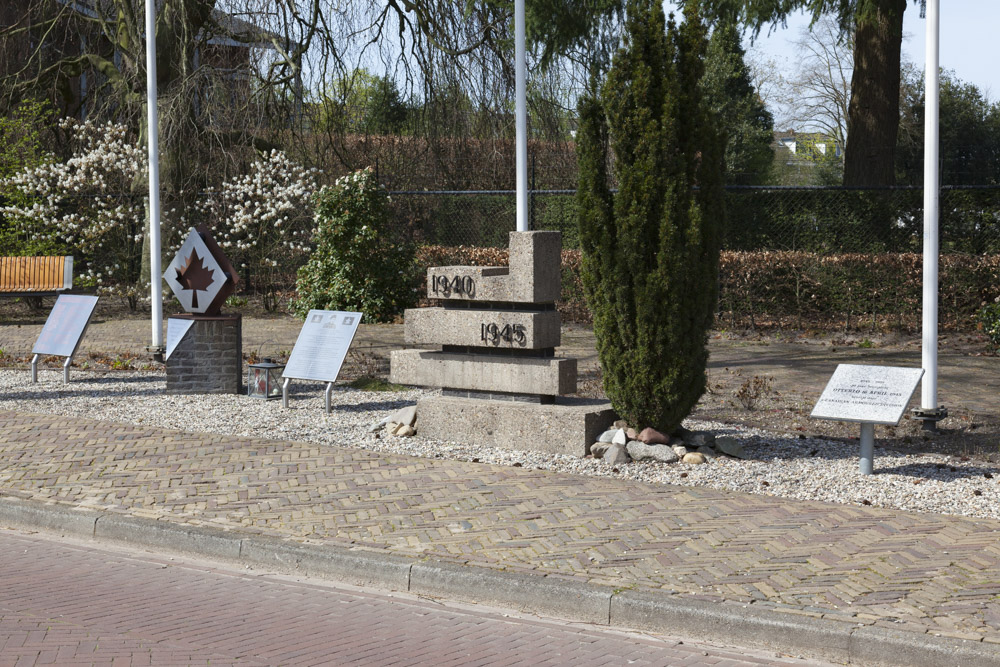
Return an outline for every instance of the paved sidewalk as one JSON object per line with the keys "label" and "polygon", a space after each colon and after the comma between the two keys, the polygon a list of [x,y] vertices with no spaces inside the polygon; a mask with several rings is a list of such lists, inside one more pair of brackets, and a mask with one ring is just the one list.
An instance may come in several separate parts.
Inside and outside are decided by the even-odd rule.
{"label": "paved sidewalk", "polygon": [[[193,530],[219,527],[235,535],[279,538],[334,549],[352,548],[375,557],[414,557],[419,564],[465,565],[510,576],[543,574],[546,581],[607,591],[612,623],[616,618],[616,604],[648,605],[658,614],[674,605],[733,610],[733,618],[752,617],[772,636],[808,643],[810,637],[795,637],[796,622],[824,637],[843,634],[882,654],[868,656],[817,647],[817,654],[869,664],[888,659],[903,664],[940,664],[942,654],[956,656],[952,664],[997,664],[1000,660],[1000,522],[764,497],[705,489],[663,486],[471,463],[410,458],[301,443],[206,435],[0,410],[0,496],[18,499],[148,519]],[[722,628],[733,643],[756,639],[748,630]],[[521,591],[530,607],[532,588]]]}

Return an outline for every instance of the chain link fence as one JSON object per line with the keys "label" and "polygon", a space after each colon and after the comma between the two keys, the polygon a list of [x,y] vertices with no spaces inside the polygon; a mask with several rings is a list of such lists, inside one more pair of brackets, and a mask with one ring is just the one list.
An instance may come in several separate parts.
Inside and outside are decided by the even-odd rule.
{"label": "chain link fence", "polygon": [[[921,252],[923,228],[923,189],[915,187],[883,188],[732,186],[726,188],[727,228],[722,248],[741,251],[800,251],[820,254]],[[452,246],[507,247],[508,232],[515,229],[516,193],[508,190],[481,191],[396,191],[391,193],[395,224],[420,244]],[[951,186],[941,188],[939,210],[941,251],[945,253],[1000,254],[1000,186]],[[579,248],[575,190],[534,190],[529,193],[530,229],[562,231],[564,248]]]}

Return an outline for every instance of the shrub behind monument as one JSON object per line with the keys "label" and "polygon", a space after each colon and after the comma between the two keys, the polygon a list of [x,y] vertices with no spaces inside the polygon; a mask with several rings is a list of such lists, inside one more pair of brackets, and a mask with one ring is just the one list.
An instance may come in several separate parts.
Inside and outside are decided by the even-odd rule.
{"label": "shrub behind monument", "polygon": [[388,197],[384,189],[376,182],[372,169],[368,168],[340,178],[333,186],[323,188],[316,198],[316,228],[314,232],[314,249],[307,263],[298,270],[295,296],[289,305],[296,315],[303,317],[312,309],[361,311],[366,322],[389,322],[405,308],[413,304],[416,297],[416,268],[413,248],[393,235],[387,207]]}
{"label": "shrub behind monument", "polygon": [[[719,251],[724,213],[722,183],[723,147],[698,87],[706,45],[706,32],[693,3],[687,3],[684,23],[679,27],[671,20],[667,31],[659,0],[636,0],[629,3],[625,45],[616,56],[598,99],[590,95],[581,101],[579,146],[581,178],[579,191],[583,284],[592,313],[606,392],[616,411],[634,427],[652,426],[669,433],[690,412],[705,389],[707,331],[712,325],[717,293]],[[612,194],[608,186],[609,152],[612,156],[619,192]]]}

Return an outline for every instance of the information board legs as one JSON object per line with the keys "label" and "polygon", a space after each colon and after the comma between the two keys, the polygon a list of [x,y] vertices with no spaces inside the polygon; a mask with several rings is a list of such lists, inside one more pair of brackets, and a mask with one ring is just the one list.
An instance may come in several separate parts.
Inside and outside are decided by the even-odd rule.
{"label": "information board legs", "polygon": [[64,383],[69,383],[69,378],[70,368],[72,361],[72,356],[66,358],[66,360],[63,365],[63,375]]}
{"label": "information board legs", "polygon": [[37,383],[38,379],[37,373],[39,356],[38,354],[35,354],[31,361],[31,379],[32,383]]}
{"label": "information board legs", "polygon": [[860,440],[861,448],[860,463],[859,470],[862,475],[871,475],[873,471],[874,447],[874,424],[868,423],[862,423]]}
{"label": "information board legs", "polygon": [[332,412],[331,411],[332,395],[333,383],[329,381],[326,386],[325,393],[325,414],[328,415]]}
{"label": "information board legs", "polygon": [[291,379],[286,377],[283,382],[282,387],[282,404],[283,408],[288,408],[288,401],[289,387]]}

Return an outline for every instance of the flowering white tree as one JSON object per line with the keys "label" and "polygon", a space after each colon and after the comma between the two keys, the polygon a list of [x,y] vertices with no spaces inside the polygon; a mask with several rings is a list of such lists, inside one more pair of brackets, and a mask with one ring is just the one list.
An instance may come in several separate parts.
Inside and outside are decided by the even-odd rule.
{"label": "flowering white tree", "polygon": [[283,152],[273,150],[251,164],[248,174],[225,181],[218,190],[210,189],[199,207],[217,241],[243,276],[262,296],[266,310],[273,310],[277,305],[276,289],[284,278],[294,274],[302,256],[309,252],[312,233],[312,197],[317,189],[315,169],[307,169],[289,159]]}
{"label": "flowering white tree", "polygon": [[0,212],[23,239],[42,245],[50,244],[65,249],[76,257],[83,271],[76,277],[82,284],[94,287],[98,294],[119,296],[126,299],[133,310],[148,291],[148,282],[141,279],[142,246],[146,213],[144,200],[137,190],[142,190],[145,164],[145,151],[124,125],[109,123],[98,125],[65,119],[59,125],[70,133],[74,154],[64,162],[49,162],[20,172],[0,181],[0,185],[21,195],[13,204],[0,208]]}

